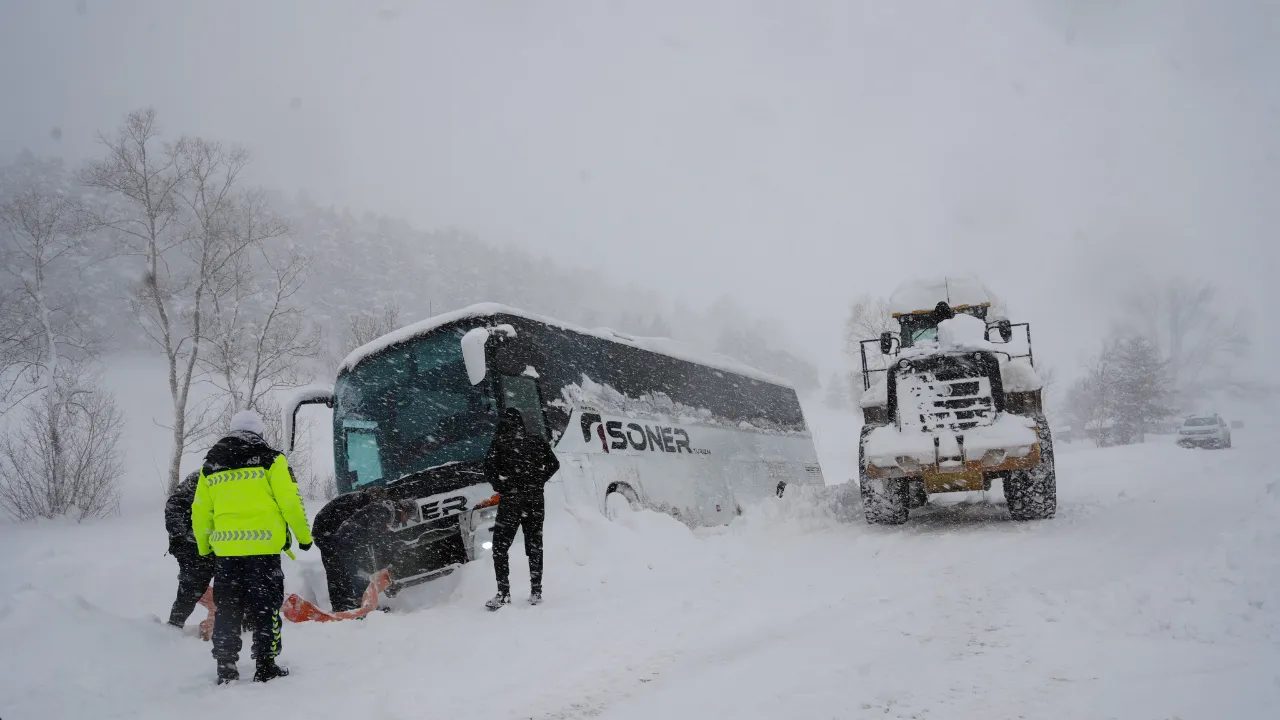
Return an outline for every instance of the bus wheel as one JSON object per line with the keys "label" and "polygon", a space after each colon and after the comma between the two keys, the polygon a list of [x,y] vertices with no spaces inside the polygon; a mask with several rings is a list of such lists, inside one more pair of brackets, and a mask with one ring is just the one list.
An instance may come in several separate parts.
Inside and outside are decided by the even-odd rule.
{"label": "bus wheel", "polygon": [[638,498],[632,488],[624,484],[620,484],[610,488],[607,494],[605,503],[606,515],[610,520],[615,520],[638,509],[640,505]]}

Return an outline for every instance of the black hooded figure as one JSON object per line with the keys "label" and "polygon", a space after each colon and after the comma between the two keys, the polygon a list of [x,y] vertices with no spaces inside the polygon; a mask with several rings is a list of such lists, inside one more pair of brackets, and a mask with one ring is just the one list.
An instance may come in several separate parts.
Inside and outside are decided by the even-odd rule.
{"label": "black hooded figure", "polygon": [[493,611],[510,602],[509,565],[508,552],[518,529],[523,529],[530,570],[531,586],[530,604],[541,602],[543,559],[543,527],[545,516],[544,486],[560,467],[550,443],[545,438],[528,432],[523,416],[517,408],[507,408],[502,416],[486,461],[486,478],[501,497],[493,534],[493,556],[499,593],[485,605]]}
{"label": "black hooded figure", "polygon": [[175,558],[179,565],[178,586],[168,623],[180,629],[194,611],[199,601],[210,586],[215,572],[215,562],[213,556],[201,557],[191,523],[191,508],[200,474],[198,470],[191,473],[174,487],[165,505],[165,525],[169,537],[168,544],[169,554]]}

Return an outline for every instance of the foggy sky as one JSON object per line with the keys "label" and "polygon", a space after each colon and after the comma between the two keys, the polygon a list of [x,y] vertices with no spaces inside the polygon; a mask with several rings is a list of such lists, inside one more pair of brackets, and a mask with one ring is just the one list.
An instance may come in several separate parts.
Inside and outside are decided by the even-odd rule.
{"label": "foggy sky", "polygon": [[[316,201],[405,217],[424,229],[455,225],[704,305],[726,293],[760,314],[784,318],[798,346],[829,371],[840,367],[840,329],[849,300],[863,292],[887,295],[903,275],[974,271],[1009,302],[1015,318],[1035,323],[1038,355],[1069,374],[1101,335],[1121,293],[1134,276],[1177,273],[1214,278],[1237,303],[1264,310],[1280,269],[1274,229],[1280,217],[1280,10],[1268,0],[1033,0],[762,2],[671,0],[626,2],[338,2],[334,0],[0,0],[0,154],[22,150],[77,159],[96,151],[93,137],[139,106],[155,105],[167,130],[241,142],[254,151],[256,180],[289,192],[306,190]],[[1274,319],[1256,315],[1259,358],[1275,358],[1280,336]]]}

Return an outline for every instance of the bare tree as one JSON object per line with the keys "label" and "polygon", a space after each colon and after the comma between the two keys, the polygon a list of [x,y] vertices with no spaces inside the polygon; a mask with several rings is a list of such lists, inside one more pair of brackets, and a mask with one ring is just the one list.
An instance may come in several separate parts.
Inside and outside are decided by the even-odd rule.
{"label": "bare tree", "polygon": [[55,277],[74,272],[85,251],[85,229],[74,202],[53,190],[32,185],[0,205],[0,223],[5,231],[0,267],[14,286],[6,298],[6,312],[16,310],[16,341],[26,347],[18,353],[19,371],[31,380],[26,396],[40,399],[26,407],[23,420],[0,441],[0,504],[21,519],[62,515],[77,509],[80,518],[107,513],[114,509],[119,471],[118,441],[122,419],[110,394],[101,389],[85,368],[97,349],[71,296],[55,284]]}
{"label": "bare tree", "polygon": [[1216,286],[1208,282],[1184,279],[1172,279],[1159,284],[1153,284],[1132,294],[1127,305],[1129,312],[1117,322],[1117,334],[1123,336],[1139,336],[1147,340],[1165,362],[1172,384],[1183,403],[1194,402],[1210,392],[1234,387],[1240,380],[1237,375],[1237,358],[1249,349],[1250,344],[1245,317],[1242,313],[1228,314],[1221,310]]}
{"label": "bare tree", "polygon": [[0,288],[0,418],[38,391],[38,381],[40,328],[24,302],[21,287],[6,286]]}
{"label": "bare tree", "polygon": [[1091,359],[1086,367],[1086,374],[1075,382],[1069,389],[1067,395],[1066,409],[1073,425],[1090,438],[1100,447],[1108,443],[1109,432],[1114,422],[1114,391],[1117,380],[1117,369],[1110,354],[1103,352]]}
{"label": "bare tree", "polygon": [[353,350],[378,338],[400,327],[400,308],[394,303],[389,303],[382,308],[381,312],[365,312],[353,315],[349,319],[346,342],[346,351]]}
{"label": "bare tree", "polygon": [[311,259],[290,247],[274,253],[260,241],[283,234],[288,228],[282,221],[275,219],[255,194],[239,209],[244,233],[257,237],[252,252],[243,253],[234,259],[219,291],[213,294],[207,351],[201,361],[226,400],[228,415],[243,409],[261,410],[262,399],[280,389],[301,384],[300,363],[320,353],[320,330],[306,322],[302,308],[292,302],[310,273]]}
{"label": "bare tree", "polygon": [[123,429],[123,417],[110,394],[98,388],[92,379],[77,376],[68,383],[76,390],[60,394],[56,403],[39,402],[27,407],[22,421],[17,428],[0,439],[0,505],[18,520],[74,515],[77,520],[108,515],[117,510],[119,497],[119,478],[124,474],[119,445]]}
{"label": "bare tree", "polygon": [[844,335],[846,353],[860,363],[860,341],[878,338],[884,332],[896,332],[899,324],[892,316],[888,300],[881,298],[874,298],[867,293],[855,300],[851,307],[849,316],[845,324]]}
{"label": "bare tree", "polygon": [[276,232],[270,227],[244,227],[237,211],[243,207],[237,185],[248,158],[246,151],[199,139],[183,138],[174,143],[162,143],[154,109],[131,112],[114,136],[100,136],[107,157],[89,164],[81,177],[88,186],[108,191],[126,200],[125,204],[96,212],[96,224],[114,231],[123,251],[141,261],[142,281],[132,291],[131,306],[145,333],[166,356],[172,407],[172,442],[168,476],[169,485],[177,484],[182,456],[217,420],[216,409],[207,404],[190,404],[190,390],[203,371],[199,363],[215,297],[235,284],[229,277],[240,254]]}

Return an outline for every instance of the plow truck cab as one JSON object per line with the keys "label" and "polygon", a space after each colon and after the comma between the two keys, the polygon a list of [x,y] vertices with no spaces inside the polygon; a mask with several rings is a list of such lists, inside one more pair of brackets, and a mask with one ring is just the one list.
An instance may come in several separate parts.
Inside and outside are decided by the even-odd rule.
{"label": "plow truck cab", "polygon": [[860,402],[864,418],[859,450],[860,487],[866,520],[872,524],[899,524],[907,522],[910,509],[924,506],[932,494],[989,490],[995,480],[1001,482],[1011,517],[1016,520],[1048,519],[1056,512],[1056,483],[1052,439],[1043,404],[1042,383],[1035,370],[1029,325],[989,316],[992,303],[984,285],[974,277],[950,277],[904,282],[890,298],[891,313],[899,324],[899,333],[885,332],[880,338],[862,341],[861,352],[864,392]]}

